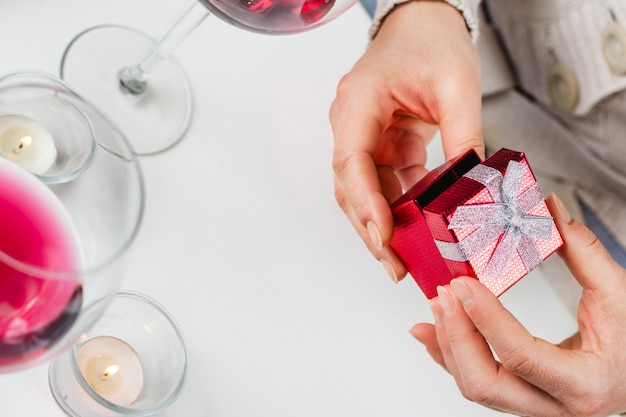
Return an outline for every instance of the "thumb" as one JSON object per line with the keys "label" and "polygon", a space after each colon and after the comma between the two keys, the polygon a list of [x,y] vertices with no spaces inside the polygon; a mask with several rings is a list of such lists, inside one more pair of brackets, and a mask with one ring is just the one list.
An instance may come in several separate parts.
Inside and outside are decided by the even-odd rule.
{"label": "thumb", "polygon": [[447,161],[473,148],[481,159],[485,159],[485,144],[483,140],[482,129],[480,114],[480,104],[475,107],[477,114],[471,114],[472,112],[468,110],[471,106],[460,108],[458,112],[453,109],[441,119],[439,126],[441,133],[441,142],[443,146],[443,152]]}
{"label": "thumb", "polygon": [[473,148],[482,160],[485,156],[485,147],[482,130],[482,107],[481,103],[482,97],[479,81],[470,78],[460,79],[458,88],[449,88],[441,93],[439,107],[439,124],[445,160],[449,160]]}
{"label": "thumb", "polygon": [[559,254],[583,289],[600,290],[604,292],[612,292],[618,289],[623,283],[626,273],[624,269],[614,261],[603,245],[592,231],[582,224],[572,218],[563,203],[555,194],[551,193],[546,202],[564,241],[564,246],[559,250]]}

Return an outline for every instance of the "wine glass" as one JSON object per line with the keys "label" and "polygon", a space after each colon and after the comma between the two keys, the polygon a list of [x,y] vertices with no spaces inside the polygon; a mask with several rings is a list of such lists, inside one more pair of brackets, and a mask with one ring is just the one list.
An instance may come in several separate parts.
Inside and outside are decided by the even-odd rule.
{"label": "wine glass", "polygon": [[161,40],[157,42],[148,36],[131,28],[108,25],[98,26],[84,31],[72,40],[63,55],[60,72],[62,77],[102,111],[126,134],[138,155],[148,155],[163,152],[178,143],[187,131],[191,120],[192,104],[191,88],[182,67],[170,56],[176,46],[208,16],[212,13],[235,26],[255,32],[270,34],[291,34],[306,31],[320,26],[334,19],[350,8],[358,0],[194,0],[191,6]]}
{"label": "wine glass", "polygon": [[[144,186],[142,173],[135,154],[121,132],[58,77],[39,72],[20,72],[0,77],[0,359],[0,373],[15,371],[48,360],[73,345],[82,333],[93,324],[112,296],[120,288],[130,248],[139,230],[144,210]],[[96,306],[86,315],[85,308],[92,305]]]}

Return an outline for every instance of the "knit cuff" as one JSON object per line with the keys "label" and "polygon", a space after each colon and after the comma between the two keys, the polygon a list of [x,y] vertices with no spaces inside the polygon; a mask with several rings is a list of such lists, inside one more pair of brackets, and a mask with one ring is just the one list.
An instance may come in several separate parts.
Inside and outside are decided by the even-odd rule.
{"label": "knit cuff", "polygon": [[[454,7],[462,13],[469,31],[474,42],[477,40],[479,32],[478,23],[478,9],[481,0],[445,0],[446,2]],[[369,32],[370,40],[373,40],[381,26],[383,21],[394,8],[409,1],[421,1],[419,0],[379,0],[374,16],[372,25]]]}

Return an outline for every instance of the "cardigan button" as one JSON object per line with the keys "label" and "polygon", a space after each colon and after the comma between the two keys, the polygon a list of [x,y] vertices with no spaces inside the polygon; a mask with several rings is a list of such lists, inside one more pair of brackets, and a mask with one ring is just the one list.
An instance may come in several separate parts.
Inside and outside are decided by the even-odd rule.
{"label": "cardigan button", "polygon": [[626,30],[619,23],[613,22],[607,26],[603,34],[602,43],[602,48],[604,56],[612,72],[618,75],[626,74]]}
{"label": "cardigan button", "polygon": [[550,68],[547,85],[549,97],[554,107],[559,110],[565,112],[569,112],[573,111],[578,103],[579,97],[579,86],[575,75],[567,66],[561,63],[556,63]]}

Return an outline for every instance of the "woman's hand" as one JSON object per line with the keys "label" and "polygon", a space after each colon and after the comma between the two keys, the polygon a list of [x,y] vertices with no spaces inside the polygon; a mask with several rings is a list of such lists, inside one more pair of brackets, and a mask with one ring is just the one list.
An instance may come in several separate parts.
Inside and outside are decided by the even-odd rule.
{"label": "woman's hand", "polygon": [[[552,195],[547,201],[565,243],[559,253],[583,289],[578,312],[579,333],[557,345],[534,337],[504,308],[496,297],[474,278],[461,278],[453,280],[449,286],[439,288],[438,295],[431,304],[436,324],[417,324],[411,331],[414,337],[424,343],[432,358],[451,373],[464,397],[494,409],[525,416],[607,416],[626,410],[626,290],[626,270],[615,263],[592,232],[580,223],[572,220],[559,199]],[[490,346],[499,360],[495,359]]]}
{"label": "woman's hand", "polygon": [[389,204],[426,174],[426,146],[440,127],[445,157],[449,159],[474,147],[482,157],[484,153],[481,126],[481,100],[479,58],[460,12],[441,0],[415,0],[397,7],[387,18],[365,54],[341,81],[330,114],[335,139],[334,162],[336,199],[372,253],[381,260],[390,276],[396,281],[406,275],[406,269],[388,246],[393,233],[393,222]]}

